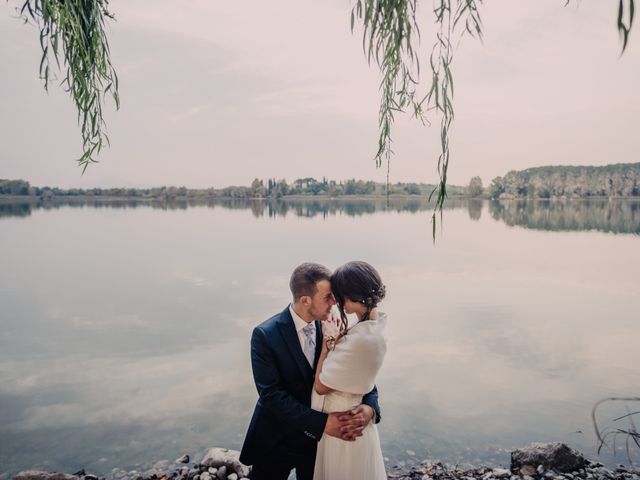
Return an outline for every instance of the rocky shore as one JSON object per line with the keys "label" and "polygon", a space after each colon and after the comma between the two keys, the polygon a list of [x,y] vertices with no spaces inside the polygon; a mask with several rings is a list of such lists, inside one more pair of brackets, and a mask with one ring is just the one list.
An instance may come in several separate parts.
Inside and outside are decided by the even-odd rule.
{"label": "rocky shore", "polygon": [[[511,453],[511,464],[509,469],[495,466],[482,466],[464,470],[453,465],[444,464],[439,461],[425,460],[419,465],[408,468],[397,466],[388,471],[388,479],[401,480],[640,480],[640,468],[620,464],[617,468],[611,469],[598,462],[587,459],[580,453],[561,443],[551,443],[543,444],[535,443]],[[223,448],[211,448],[200,461],[194,462],[186,454],[172,462],[165,460],[157,462],[152,468],[144,471],[127,471],[115,468],[105,477],[92,474],[81,470],[72,474],[31,470],[22,471],[13,477],[0,473],[0,480],[73,480],[247,480],[251,478],[251,468],[238,462],[239,452]],[[352,480],[344,478],[331,480]]]}

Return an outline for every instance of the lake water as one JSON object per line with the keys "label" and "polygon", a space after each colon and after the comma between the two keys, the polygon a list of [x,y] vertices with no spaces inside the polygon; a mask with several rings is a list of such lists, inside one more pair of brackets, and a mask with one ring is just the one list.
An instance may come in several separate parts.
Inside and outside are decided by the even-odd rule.
{"label": "lake water", "polygon": [[[273,204],[255,201],[144,203],[127,202],[54,204],[0,203],[0,472],[13,472],[32,467],[71,472],[81,468],[108,476],[113,467],[144,468],[155,461],[188,453],[197,458],[210,445],[239,449],[257,396],[250,372],[249,339],[253,326],[285,307],[289,301],[288,278],[292,268],[304,261],[317,261],[333,268],[351,259],[365,259],[378,268],[387,286],[389,350],[378,382],[383,418],[379,428],[389,467],[433,457],[452,463],[494,463],[508,465],[510,449],[536,441],[564,441],[595,458],[597,443],[590,417],[593,404],[606,396],[640,396],[640,203],[633,201],[517,202],[449,201],[433,243],[430,207],[421,201],[292,201]],[[625,412],[623,404],[611,403],[598,412],[603,426],[629,425],[611,419]],[[607,464],[626,462],[621,440],[615,459],[611,445],[598,457]]]}

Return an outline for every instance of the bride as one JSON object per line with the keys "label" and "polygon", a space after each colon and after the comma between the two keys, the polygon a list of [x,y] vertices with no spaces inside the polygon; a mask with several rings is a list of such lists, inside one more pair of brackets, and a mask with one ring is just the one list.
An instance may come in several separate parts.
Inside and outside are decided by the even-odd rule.
{"label": "bride", "polygon": [[[338,268],[331,277],[332,290],[340,312],[340,320],[330,319],[323,322],[323,344],[317,367],[311,403],[312,408],[326,413],[349,410],[360,404],[364,394],[372,390],[386,350],[384,331],[387,316],[377,310],[378,303],[385,297],[385,288],[377,271],[366,262],[352,261]],[[318,446],[313,480],[359,479],[376,480],[387,480],[376,424],[372,420],[354,441],[346,441],[323,434]],[[349,328],[346,314],[355,314],[358,322]]]}

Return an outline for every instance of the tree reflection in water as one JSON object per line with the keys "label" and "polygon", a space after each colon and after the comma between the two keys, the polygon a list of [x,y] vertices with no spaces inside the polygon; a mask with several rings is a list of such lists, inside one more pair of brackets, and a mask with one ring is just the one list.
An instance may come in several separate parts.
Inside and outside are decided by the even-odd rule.
{"label": "tree reflection in water", "polygon": [[556,231],[587,231],[592,230],[606,232],[640,234],[640,201],[633,199],[590,199],[588,200],[543,200],[533,201],[527,200],[495,201],[489,202],[489,210],[492,217],[509,225],[539,230]]}
{"label": "tree reflection in water", "polygon": [[[13,217],[28,217],[34,209],[85,208],[85,207],[122,209],[137,208],[149,208],[167,210],[180,210],[197,207],[249,210],[255,218],[277,219],[290,215],[309,218],[339,215],[356,216],[370,215],[379,212],[409,212],[414,214],[425,212],[430,215],[434,206],[423,197],[370,198],[291,198],[275,200],[265,199],[208,199],[188,198],[166,199],[89,199],[85,198],[57,199],[48,201],[30,200],[0,201],[0,218]],[[508,225],[546,231],[586,231],[593,230],[602,232],[640,234],[640,200],[633,199],[539,200],[523,200],[489,201],[478,199],[451,198],[446,202],[445,210],[466,209],[471,220],[480,221],[483,209],[487,206],[491,217]]]}

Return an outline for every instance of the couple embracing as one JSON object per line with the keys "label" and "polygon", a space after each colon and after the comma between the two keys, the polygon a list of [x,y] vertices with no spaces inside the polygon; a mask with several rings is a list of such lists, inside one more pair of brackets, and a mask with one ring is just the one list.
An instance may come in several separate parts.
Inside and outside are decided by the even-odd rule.
{"label": "couple embracing", "polygon": [[[295,467],[297,480],[385,480],[386,475],[376,424],[381,420],[375,379],[386,351],[384,332],[387,317],[376,308],[385,295],[385,288],[377,271],[366,262],[354,261],[340,267],[332,274],[325,266],[305,262],[293,271],[290,281],[292,303],[283,310],[254,328],[251,340],[251,360],[254,379],[259,396],[242,449],[240,462],[252,466],[252,480],[286,480]],[[354,314],[358,320],[350,325],[347,314]]]}

